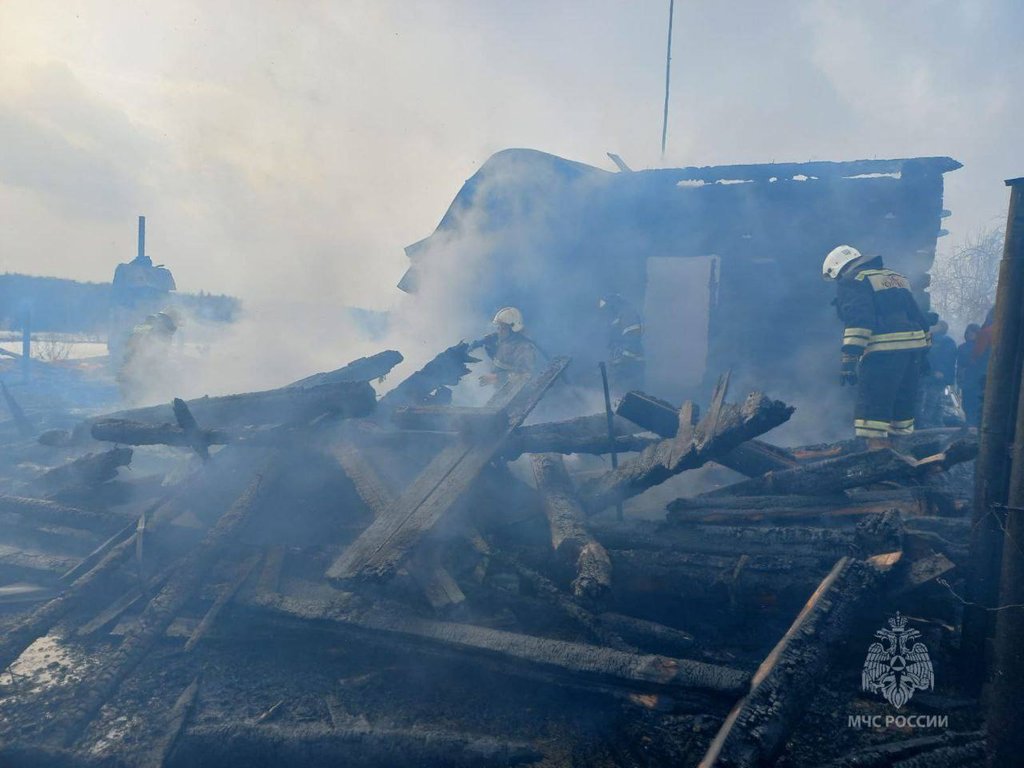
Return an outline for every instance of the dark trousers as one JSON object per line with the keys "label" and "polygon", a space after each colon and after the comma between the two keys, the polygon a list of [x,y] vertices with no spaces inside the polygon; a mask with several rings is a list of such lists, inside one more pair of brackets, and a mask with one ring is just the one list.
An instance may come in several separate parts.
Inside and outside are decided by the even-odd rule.
{"label": "dark trousers", "polygon": [[918,350],[867,353],[860,362],[858,373],[858,389],[854,417],[855,432],[857,436],[869,438],[882,438],[892,435],[909,434],[913,432],[919,385],[922,352]]}

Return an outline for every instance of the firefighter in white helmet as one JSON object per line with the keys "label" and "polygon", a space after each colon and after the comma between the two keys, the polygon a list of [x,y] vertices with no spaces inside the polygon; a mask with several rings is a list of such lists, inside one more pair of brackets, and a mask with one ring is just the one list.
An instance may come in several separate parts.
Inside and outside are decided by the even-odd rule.
{"label": "firefighter in white helmet", "polygon": [[496,332],[483,339],[481,344],[491,359],[491,372],[483,375],[478,379],[481,386],[492,385],[502,386],[513,376],[529,376],[536,372],[538,360],[538,350],[534,342],[526,336],[523,316],[520,310],[514,307],[502,307],[495,315],[491,323],[496,327]]}
{"label": "firefighter in white helmet", "polygon": [[928,346],[928,323],[911,292],[909,281],[897,272],[885,268],[880,256],[866,256],[850,245],[840,245],[825,257],[822,269],[824,279],[837,282],[836,309],[845,326],[842,347],[840,383],[858,386],[854,417],[855,435],[866,439],[870,449],[891,447],[891,437],[910,434],[913,430],[920,376]]}

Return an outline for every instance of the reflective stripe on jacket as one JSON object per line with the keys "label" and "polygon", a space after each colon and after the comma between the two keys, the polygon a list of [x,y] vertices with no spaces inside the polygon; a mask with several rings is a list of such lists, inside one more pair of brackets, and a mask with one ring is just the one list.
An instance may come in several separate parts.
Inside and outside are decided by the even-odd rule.
{"label": "reflective stripe on jacket", "polygon": [[849,277],[842,277],[837,283],[837,311],[845,326],[842,344],[844,354],[860,355],[875,352],[926,349],[929,345],[927,322],[910,290],[909,281],[897,272],[884,268],[879,257],[866,264]]}

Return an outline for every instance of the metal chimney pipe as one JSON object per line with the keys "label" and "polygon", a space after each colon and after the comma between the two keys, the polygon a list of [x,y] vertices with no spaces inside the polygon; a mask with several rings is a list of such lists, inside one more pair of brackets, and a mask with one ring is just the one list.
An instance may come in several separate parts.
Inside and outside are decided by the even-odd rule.
{"label": "metal chimney pipe", "polygon": [[140,215],[138,218],[138,240],[137,257],[142,258],[145,254],[145,231],[146,221],[145,216]]}

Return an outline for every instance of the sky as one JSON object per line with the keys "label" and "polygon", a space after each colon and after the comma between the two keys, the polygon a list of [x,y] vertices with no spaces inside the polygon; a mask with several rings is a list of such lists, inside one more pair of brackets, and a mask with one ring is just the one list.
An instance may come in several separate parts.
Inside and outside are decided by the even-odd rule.
{"label": "sky", "polygon": [[861,2],[677,0],[667,151],[660,155],[668,0],[396,0],[272,1],[0,0],[0,270],[108,281],[117,262],[134,257],[136,215],[147,214],[149,254],[172,269],[181,290],[232,293],[255,307],[276,305],[392,307],[403,297],[394,287],[408,265],[402,248],[430,234],[463,182],[496,150],[526,146],[613,170],[605,152],[619,153],[633,168],[825,159],[951,155],[965,164],[947,177],[948,243],[1006,218],[1005,178],[1023,175],[1024,73],[1024,4],[1014,0]]}

